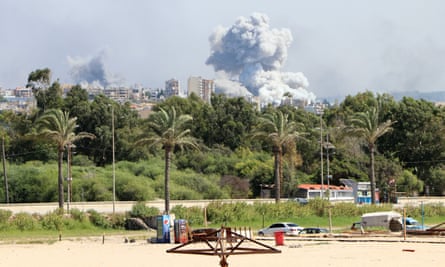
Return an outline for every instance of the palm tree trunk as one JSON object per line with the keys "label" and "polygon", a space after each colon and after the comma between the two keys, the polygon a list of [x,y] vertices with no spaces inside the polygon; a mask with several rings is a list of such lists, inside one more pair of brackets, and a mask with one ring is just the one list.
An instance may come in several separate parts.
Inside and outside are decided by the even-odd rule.
{"label": "palm tree trunk", "polygon": [[170,202],[169,184],[170,176],[171,153],[171,148],[169,147],[165,147],[165,170],[164,174],[165,174],[164,188],[164,192],[165,196],[164,195],[165,201],[165,214],[169,214]]}
{"label": "palm tree trunk", "polygon": [[376,203],[376,196],[375,198],[376,188],[375,174],[374,163],[374,145],[372,144],[369,145],[370,151],[370,175],[371,193],[371,203],[374,204]]}
{"label": "palm tree trunk", "polygon": [[3,167],[4,181],[5,199],[5,203],[9,204],[9,190],[7,174],[6,169],[6,163],[5,148],[4,137],[2,137],[2,159]]}
{"label": "palm tree trunk", "polygon": [[62,168],[63,160],[63,153],[64,153],[63,149],[59,149],[58,156],[58,192],[59,198],[58,200],[60,209],[63,209],[64,205],[64,195],[63,176],[63,172]]}
{"label": "palm tree trunk", "polygon": [[274,150],[274,156],[275,160],[274,165],[275,187],[275,199],[276,203],[280,203],[281,187],[280,167],[281,157],[281,152],[279,149],[275,149],[277,150]]}

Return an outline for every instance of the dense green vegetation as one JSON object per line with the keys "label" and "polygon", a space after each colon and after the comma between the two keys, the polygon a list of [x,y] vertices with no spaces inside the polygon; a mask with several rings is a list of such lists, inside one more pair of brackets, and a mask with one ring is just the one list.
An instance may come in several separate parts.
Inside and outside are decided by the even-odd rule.
{"label": "dense green vegetation", "polygon": [[[338,185],[341,178],[375,182],[380,191],[381,201],[388,201],[396,191],[408,194],[444,195],[445,187],[445,175],[444,108],[423,100],[408,98],[396,101],[389,95],[378,95],[368,92],[346,97],[344,101],[336,105],[326,106],[322,116],[292,106],[268,106],[260,110],[242,98],[230,98],[223,95],[212,95],[210,106],[194,95],[187,98],[172,97],[154,105],[152,115],[141,119],[129,103],[117,103],[101,95],[89,100],[87,92],[76,85],[64,96],[59,83],[50,81],[50,70],[42,69],[31,73],[28,80],[37,100],[37,107],[31,114],[21,114],[5,111],[0,114],[0,131],[4,152],[2,160],[5,164],[1,176],[0,199],[7,203],[58,201],[62,204],[67,192],[67,148],[75,145],[71,159],[72,169],[72,201],[112,200],[113,129],[116,170],[116,200],[144,201],[157,198],[190,199],[256,198],[261,196],[260,188],[262,184],[276,184],[278,194],[270,196],[276,198],[293,196],[298,183],[321,183],[320,138],[328,140],[336,149],[329,154],[331,183]],[[42,137],[49,127],[40,127],[39,121],[54,112],[68,115],[66,119],[77,126],[66,132],[56,127],[57,138]],[[352,134],[351,127],[366,128],[352,122],[358,117],[371,120],[378,126],[390,120],[390,129],[370,140],[366,135]],[[180,118],[188,118],[175,133],[183,133],[194,139],[194,150],[180,150],[179,143],[163,143]],[[163,111],[166,115],[164,129],[157,129]],[[161,146],[139,142],[144,139],[154,141]],[[96,138],[69,139],[86,134]],[[177,142],[182,135],[175,136]]]}
{"label": "dense green vegetation", "polygon": [[[338,203],[332,206],[328,201],[319,199],[310,201],[307,205],[300,205],[291,201],[278,203],[249,205],[241,202],[229,204],[216,201],[209,204],[205,209],[198,207],[191,207],[187,208],[181,205],[172,207],[172,212],[176,218],[186,219],[192,229],[207,227],[219,228],[223,225],[236,228],[249,228],[255,231],[276,221],[291,221],[305,227],[329,227],[329,208],[334,232],[348,231],[353,222],[360,221],[361,214],[369,212],[395,210],[403,214],[403,210],[394,209],[391,204],[379,205],[356,205],[352,203]],[[23,213],[19,213],[12,216],[12,212],[7,210],[0,210],[0,239],[4,240],[13,239],[21,239],[56,238],[60,235],[67,236],[76,236],[124,234],[130,234],[124,228],[127,217],[145,218],[159,215],[160,211],[156,208],[150,207],[143,202],[139,202],[133,206],[131,210],[125,213],[107,214],[101,214],[93,210],[82,212],[73,208],[68,216],[60,209],[44,215]],[[445,206],[429,204],[424,206],[424,221],[426,225],[432,226],[445,222]],[[406,207],[406,213],[421,221],[421,207]],[[155,232],[138,231],[134,232],[155,235]]]}

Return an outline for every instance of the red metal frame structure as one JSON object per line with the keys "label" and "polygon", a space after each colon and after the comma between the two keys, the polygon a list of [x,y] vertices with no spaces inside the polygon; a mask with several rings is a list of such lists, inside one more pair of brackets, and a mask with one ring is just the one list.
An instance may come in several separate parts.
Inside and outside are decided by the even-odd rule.
{"label": "red metal frame structure", "polygon": [[[273,253],[281,253],[281,251],[272,247],[231,231],[231,228],[221,227],[222,228],[214,231],[201,233],[197,235],[193,235],[191,239],[186,243],[180,245],[168,250],[167,253],[195,254],[200,255],[215,256],[219,256],[220,260],[220,267],[228,267],[227,258],[232,255],[260,254]],[[202,248],[195,248],[185,249],[185,247],[197,243],[206,245]]]}

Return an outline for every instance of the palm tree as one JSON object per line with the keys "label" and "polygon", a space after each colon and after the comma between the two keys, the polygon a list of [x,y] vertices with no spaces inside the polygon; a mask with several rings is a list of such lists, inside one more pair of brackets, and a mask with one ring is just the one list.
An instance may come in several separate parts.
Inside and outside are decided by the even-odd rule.
{"label": "palm tree", "polygon": [[12,131],[10,125],[12,120],[15,115],[12,111],[5,111],[7,112],[3,112],[0,116],[1,124],[0,130],[1,142],[1,152],[2,156],[1,157],[3,169],[4,183],[5,199],[5,203],[9,203],[9,186],[6,165],[6,164],[5,141],[9,139],[9,135]]}
{"label": "palm tree", "polygon": [[198,149],[198,145],[196,139],[190,135],[190,129],[187,128],[187,123],[191,121],[192,117],[189,115],[177,115],[175,108],[173,106],[167,110],[159,107],[159,111],[151,116],[149,120],[149,131],[151,135],[143,138],[136,142],[137,145],[147,145],[149,148],[154,147],[162,147],[164,151],[165,162],[164,177],[165,214],[169,214],[170,206],[170,189],[169,185],[170,181],[170,167],[173,153],[175,148],[183,149],[187,147]]}
{"label": "palm tree", "polygon": [[77,117],[69,118],[69,112],[64,112],[59,109],[51,109],[44,112],[36,121],[37,136],[53,142],[56,143],[58,155],[58,196],[59,208],[63,209],[64,203],[63,172],[62,167],[65,148],[71,146],[76,141],[85,138],[94,139],[95,135],[85,132],[75,133]]}
{"label": "palm tree", "polygon": [[295,149],[295,140],[302,135],[297,130],[299,126],[296,122],[289,120],[288,115],[280,111],[272,113],[267,113],[259,118],[259,122],[253,131],[253,138],[258,138],[270,142],[272,146],[272,150],[274,158],[274,169],[275,191],[275,199],[277,203],[280,201],[281,191],[282,169],[282,159],[283,153],[286,149],[290,151]]}
{"label": "palm tree", "polygon": [[374,156],[376,149],[376,142],[380,137],[389,132],[394,128],[390,127],[396,122],[394,121],[388,120],[382,123],[381,124],[379,120],[380,116],[379,107],[373,107],[368,110],[364,112],[357,113],[353,115],[349,122],[349,127],[347,127],[347,131],[352,134],[364,139],[367,144],[369,150],[370,156],[370,165],[369,174],[371,186],[371,200],[372,204],[376,204],[375,192],[376,192],[375,169],[374,165],[375,163]]}

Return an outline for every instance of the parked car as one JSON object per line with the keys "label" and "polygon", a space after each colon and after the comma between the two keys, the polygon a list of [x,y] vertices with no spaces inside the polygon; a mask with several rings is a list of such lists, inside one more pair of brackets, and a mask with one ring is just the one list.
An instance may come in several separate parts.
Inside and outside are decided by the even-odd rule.
{"label": "parked car", "polygon": [[421,224],[415,219],[410,217],[406,217],[405,219],[406,229],[409,230],[425,230],[429,228],[429,227],[426,226]]}
{"label": "parked car", "polygon": [[299,234],[300,235],[322,235],[329,234],[329,232],[328,230],[324,228],[314,227],[308,227],[310,228],[305,228],[300,231]]}
{"label": "parked car", "polygon": [[265,236],[272,235],[276,232],[284,232],[285,235],[297,236],[300,230],[304,229],[304,228],[295,223],[291,222],[279,222],[277,223],[271,224],[270,226],[259,230],[258,233],[259,236]]}
{"label": "parked car", "polygon": [[303,198],[297,197],[298,198],[294,198],[293,201],[301,205],[309,204],[307,203],[309,202],[307,198]]}
{"label": "parked car", "polygon": [[350,229],[353,230],[363,229],[362,228],[361,222],[355,222],[353,223],[352,224],[352,225]]}

